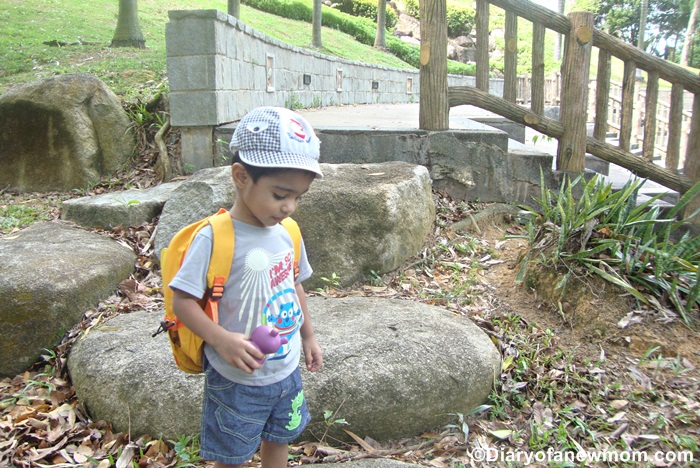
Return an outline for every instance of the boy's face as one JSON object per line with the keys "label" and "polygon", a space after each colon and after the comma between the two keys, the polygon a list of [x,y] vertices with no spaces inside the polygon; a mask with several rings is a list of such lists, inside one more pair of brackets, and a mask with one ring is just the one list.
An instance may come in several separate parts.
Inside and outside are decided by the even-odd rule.
{"label": "boy's face", "polygon": [[302,197],[308,190],[315,177],[312,173],[305,171],[292,169],[271,175],[261,176],[256,183],[240,164],[234,164],[231,169],[234,182],[238,190],[236,201],[232,210],[232,218],[260,227],[270,227],[280,223],[283,219],[292,215],[296,209]]}

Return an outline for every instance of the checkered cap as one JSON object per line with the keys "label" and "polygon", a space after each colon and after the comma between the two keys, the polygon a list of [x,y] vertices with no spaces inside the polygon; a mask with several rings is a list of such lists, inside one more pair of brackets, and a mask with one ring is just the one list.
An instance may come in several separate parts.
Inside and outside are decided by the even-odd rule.
{"label": "checkered cap", "polygon": [[323,176],[319,166],[320,143],[311,126],[303,117],[288,109],[280,107],[259,107],[252,110],[240,121],[235,130],[229,147],[233,151],[238,150],[240,159],[244,162],[253,166],[290,168],[301,169],[314,172],[319,179]]}

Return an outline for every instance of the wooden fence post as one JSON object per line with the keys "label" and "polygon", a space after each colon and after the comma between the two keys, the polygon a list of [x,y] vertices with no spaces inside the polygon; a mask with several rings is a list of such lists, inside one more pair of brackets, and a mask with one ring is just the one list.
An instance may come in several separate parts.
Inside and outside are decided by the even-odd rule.
{"label": "wooden fence post", "polygon": [[476,0],[476,15],[475,19],[476,37],[476,87],[488,93],[489,89],[489,4],[488,0]]}
{"label": "wooden fence post", "polygon": [[563,82],[561,98],[561,114],[560,119],[564,129],[564,133],[559,141],[556,164],[557,170],[576,173],[583,172],[586,149],[586,130],[589,72],[593,33],[593,14],[589,12],[573,12],[568,15],[571,23],[571,29],[567,37],[566,51],[562,68],[562,76]]}
{"label": "wooden fence post", "polygon": [[421,39],[420,60],[420,89],[419,112],[419,128],[423,130],[449,130],[449,112],[447,70],[447,34],[446,11],[446,0],[422,0],[420,4],[420,13],[421,17],[420,28]]}
{"label": "wooden fence post", "polygon": [[[693,109],[690,134],[687,145],[684,166],[684,175],[688,177],[692,183],[700,182],[700,156],[697,151],[700,146],[700,94],[694,94]],[[700,208],[700,194],[688,203],[683,210],[683,218],[695,223],[700,224],[700,214],[691,219],[689,218],[696,209]]]}

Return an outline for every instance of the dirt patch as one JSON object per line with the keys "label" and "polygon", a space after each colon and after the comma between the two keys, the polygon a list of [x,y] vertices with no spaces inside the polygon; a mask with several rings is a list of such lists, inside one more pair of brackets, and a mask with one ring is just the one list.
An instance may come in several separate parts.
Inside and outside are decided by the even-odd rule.
{"label": "dirt patch", "polygon": [[483,272],[484,279],[495,290],[500,301],[532,325],[542,329],[550,329],[555,333],[563,349],[576,349],[592,360],[598,359],[603,351],[608,358],[617,357],[621,358],[628,357],[638,359],[656,348],[654,355],[660,354],[665,357],[686,359],[695,367],[700,366],[700,332],[689,329],[673,311],[660,312],[639,306],[624,290],[595,276],[570,276],[564,294],[557,287],[563,276],[563,272],[554,272],[535,265],[530,268],[526,279],[521,283],[515,283],[521,265],[519,259],[527,249],[527,239],[515,237],[526,234],[524,227],[515,221],[508,213],[491,215],[477,222],[478,230],[473,222],[469,228],[472,234],[484,240],[493,247],[501,263],[495,263]]}

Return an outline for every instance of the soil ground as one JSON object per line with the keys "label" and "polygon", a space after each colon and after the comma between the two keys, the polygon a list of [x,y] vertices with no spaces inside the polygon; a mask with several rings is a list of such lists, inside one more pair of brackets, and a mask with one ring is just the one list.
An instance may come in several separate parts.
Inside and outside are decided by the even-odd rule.
{"label": "soil ground", "polygon": [[633,299],[622,290],[595,277],[580,278],[569,284],[563,298],[555,287],[560,277],[549,271],[536,270],[533,274],[534,278],[520,283],[515,282],[520,265],[518,259],[527,247],[527,239],[515,238],[510,233],[526,233],[517,223],[504,221],[502,216],[493,216],[479,223],[481,231],[477,236],[493,246],[498,246],[498,257],[504,262],[495,264],[484,271],[483,277],[503,306],[522,316],[525,320],[541,329],[550,329],[555,333],[561,346],[566,349],[575,349],[592,360],[599,359],[602,349],[609,360],[641,359],[649,350],[658,349],[654,354],[685,359],[694,367],[700,367],[700,333],[687,327],[673,312],[668,311],[664,314],[636,307]]}

